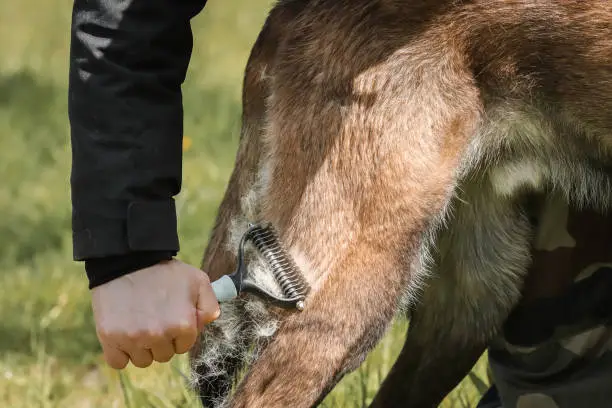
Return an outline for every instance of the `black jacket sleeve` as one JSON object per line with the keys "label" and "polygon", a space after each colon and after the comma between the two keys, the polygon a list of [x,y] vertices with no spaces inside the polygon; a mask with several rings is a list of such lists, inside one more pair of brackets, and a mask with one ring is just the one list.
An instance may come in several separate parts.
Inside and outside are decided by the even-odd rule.
{"label": "black jacket sleeve", "polygon": [[181,86],[184,81],[193,45],[190,20],[205,7],[206,0],[75,0],[72,19],[69,85],[69,115],[71,130],[72,164],[71,183],[74,260],[85,262],[91,288],[122,275],[171,257],[179,251],[179,245],[174,197],[181,189],[182,167],[182,136],[183,116]]}

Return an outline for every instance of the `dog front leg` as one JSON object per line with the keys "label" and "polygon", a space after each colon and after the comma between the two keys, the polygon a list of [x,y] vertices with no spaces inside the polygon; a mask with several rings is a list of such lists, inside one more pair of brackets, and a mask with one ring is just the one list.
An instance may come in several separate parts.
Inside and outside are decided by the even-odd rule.
{"label": "dog front leg", "polygon": [[342,270],[338,270],[327,279],[323,286],[309,301],[304,311],[288,317],[281,326],[275,339],[268,345],[241,384],[230,406],[255,408],[308,407],[316,403],[345,373],[358,367],[369,350],[375,346],[395,313],[401,296],[405,274],[391,254],[383,253],[364,243],[348,254]]}

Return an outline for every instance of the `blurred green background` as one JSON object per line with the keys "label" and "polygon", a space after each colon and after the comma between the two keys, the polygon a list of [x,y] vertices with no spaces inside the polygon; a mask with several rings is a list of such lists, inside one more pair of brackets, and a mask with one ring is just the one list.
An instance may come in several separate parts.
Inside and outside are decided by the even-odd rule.
{"label": "blurred green background", "polygon": [[[167,364],[158,364],[144,370],[131,367],[119,373],[104,366],[92,322],[87,282],[81,265],[72,261],[69,184],[70,162],[69,131],[67,113],[67,77],[70,23],[72,4],[70,0],[7,0],[0,3],[0,288],[0,407],[197,407],[196,400],[185,387],[182,373],[188,371],[184,355]],[[240,126],[240,96],[243,70],[251,47],[271,4],[270,0],[210,0],[208,6],[193,22],[195,41],[194,53],[184,90],[185,120],[184,187],[177,199],[182,249],[181,260],[198,265],[212,221],[232,167]],[[362,407],[369,402],[400,348],[405,328],[405,322],[399,322],[358,371],[347,377],[325,401],[326,407]],[[448,398],[445,406],[468,406],[482,384],[474,377],[468,380]]]}

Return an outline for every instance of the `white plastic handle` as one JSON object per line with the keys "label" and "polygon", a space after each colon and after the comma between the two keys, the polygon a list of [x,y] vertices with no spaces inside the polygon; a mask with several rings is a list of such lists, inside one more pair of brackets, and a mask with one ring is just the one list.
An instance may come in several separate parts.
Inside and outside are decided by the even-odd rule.
{"label": "white plastic handle", "polygon": [[235,286],[232,280],[226,274],[211,284],[216,297],[218,302],[222,302],[231,300],[237,297],[237,291]]}

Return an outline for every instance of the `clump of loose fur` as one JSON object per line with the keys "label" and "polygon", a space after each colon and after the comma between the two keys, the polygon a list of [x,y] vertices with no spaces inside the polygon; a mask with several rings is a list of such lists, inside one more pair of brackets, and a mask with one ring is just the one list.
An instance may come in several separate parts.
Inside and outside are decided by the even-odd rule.
{"label": "clump of loose fur", "polygon": [[208,326],[201,337],[201,353],[193,359],[190,380],[191,386],[202,393],[201,398],[206,407],[219,408],[223,407],[240,373],[241,369],[253,363],[257,358],[260,352],[271,339],[277,330],[279,322],[278,318],[268,311],[263,302],[250,296],[246,298],[241,298],[229,303],[221,304],[221,317]]}

